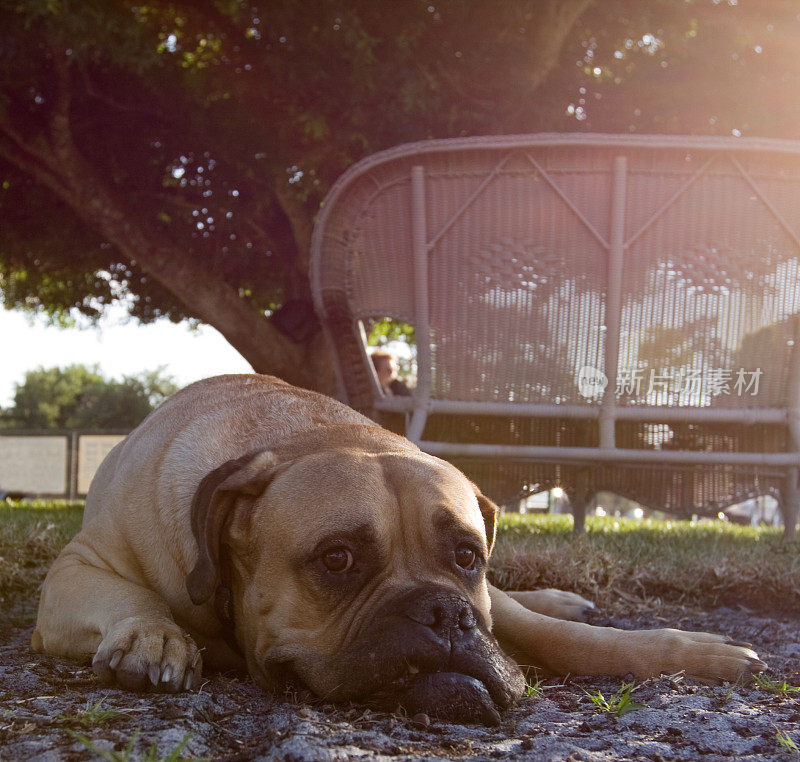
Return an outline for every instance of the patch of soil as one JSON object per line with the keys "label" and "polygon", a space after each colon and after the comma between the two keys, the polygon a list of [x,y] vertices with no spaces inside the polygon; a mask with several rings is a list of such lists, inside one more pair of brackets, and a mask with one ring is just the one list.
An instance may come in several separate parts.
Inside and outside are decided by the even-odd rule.
{"label": "patch of soil", "polygon": [[[232,762],[251,760],[455,760],[459,759],[584,760],[632,759],[641,760],[766,760],[792,756],[791,742],[800,746],[800,693],[773,694],[757,686],[704,686],[676,676],[646,681],[635,688],[630,698],[642,707],[622,715],[598,710],[586,692],[615,696],[620,687],[620,679],[584,678],[545,682],[538,693],[505,715],[500,727],[461,726],[350,707],[302,703],[292,696],[270,697],[249,680],[229,675],[210,675],[199,691],[180,695],[136,694],[100,686],[90,668],[29,652],[30,627],[7,627],[0,632],[0,760],[43,760],[47,762],[97,759],[99,750],[122,752],[134,737],[132,759],[139,759],[153,745],[164,757],[187,739],[180,756]],[[663,606],[649,613],[634,605],[622,616],[595,616],[594,623],[626,628],[672,627],[719,632],[752,644],[769,666],[772,680],[800,686],[800,616],[766,617],[742,608],[719,608],[705,612],[683,606]],[[69,733],[83,733],[95,751]]]}

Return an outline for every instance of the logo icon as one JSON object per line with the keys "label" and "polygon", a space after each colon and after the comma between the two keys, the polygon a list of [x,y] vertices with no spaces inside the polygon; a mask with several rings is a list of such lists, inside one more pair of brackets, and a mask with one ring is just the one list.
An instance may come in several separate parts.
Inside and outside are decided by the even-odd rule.
{"label": "logo icon", "polygon": [[584,366],[579,369],[576,380],[579,393],[585,398],[594,399],[602,396],[608,384],[608,378],[604,372],[591,366]]}

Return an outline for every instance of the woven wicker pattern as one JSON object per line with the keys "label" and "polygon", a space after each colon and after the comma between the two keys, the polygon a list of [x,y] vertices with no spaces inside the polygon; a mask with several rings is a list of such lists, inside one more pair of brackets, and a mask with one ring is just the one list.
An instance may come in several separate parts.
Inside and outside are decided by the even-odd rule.
{"label": "woven wicker pattern", "polygon": [[[311,277],[317,306],[336,353],[344,398],[359,409],[416,411],[409,433],[424,449],[448,442],[447,455],[501,502],[536,487],[562,486],[576,495],[606,488],[678,514],[710,512],[754,494],[780,493],[790,514],[800,458],[779,456],[799,449],[800,353],[797,349],[800,297],[800,145],[783,141],[592,135],[535,135],[428,142],[402,146],[366,159],[347,172],[331,192],[315,229]],[[372,375],[362,339],[361,321],[386,316],[414,324],[418,336],[420,386],[413,400],[392,403],[383,399]],[[646,452],[719,453],[706,463],[694,458],[659,463]],[[490,456],[471,445],[504,445],[517,448]],[[601,386],[579,383],[581,378],[600,378]],[[740,453],[745,460],[726,463],[728,453]]]}

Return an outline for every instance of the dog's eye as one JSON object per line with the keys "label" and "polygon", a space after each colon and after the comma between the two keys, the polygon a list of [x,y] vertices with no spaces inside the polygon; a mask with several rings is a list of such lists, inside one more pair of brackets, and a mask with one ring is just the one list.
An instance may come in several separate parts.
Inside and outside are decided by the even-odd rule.
{"label": "dog's eye", "polygon": [[472,570],[475,566],[477,559],[477,555],[474,549],[467,545],[459,545],[454,552],[455,563],[464,570]]}
{"label": "dog's eye", "polygon": [[353,555],[347,548],[341,547],[337,547],[325,552],[322,557],[322,561],[327,570],[333,573],[342,573],[349,570],[353,564]]}

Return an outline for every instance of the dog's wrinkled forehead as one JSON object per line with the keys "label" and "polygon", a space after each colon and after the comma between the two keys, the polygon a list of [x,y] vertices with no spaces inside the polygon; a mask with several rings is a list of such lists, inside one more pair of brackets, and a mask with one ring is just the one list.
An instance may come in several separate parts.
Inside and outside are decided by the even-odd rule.
{"label": "dog's wrinkled forehead", "polygon": [[484,523],[472,485],[460,472],[448,463],[422,453],[366,453],[358,451],[339,450],[312,454],[299,459],[275,479],[270,491],[270,499],[281,503],[303,501],[299,512],[305,515],[329,515],[334,505],[338,521],[360,525],[366,522],[379,526],[387,522],[395,523],[400,512],[414,514],[424,521],[445,511],[454,515],[461,522],[484,534]]}
{"label": "dog's wrinkled forehead", "polygon": [[391,455],[382,456],[382,464],[386,477],[396,494],[414,502],[431,515],[452,514],[457,517],[459,522],[469,525],[482,534],[484,533],[484,522],[474,488],[467,478],[451,464],[421,452],[418,457],[413,458]]}

